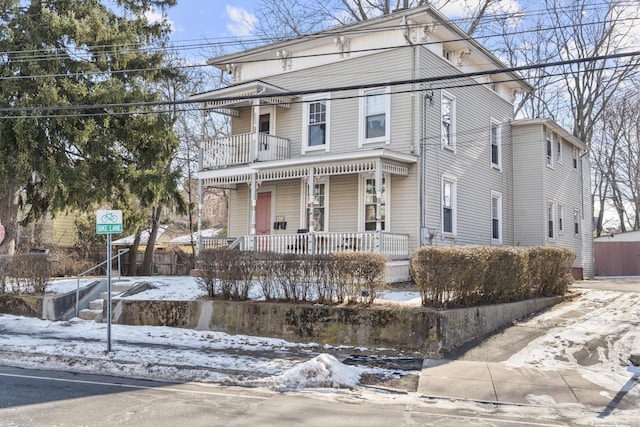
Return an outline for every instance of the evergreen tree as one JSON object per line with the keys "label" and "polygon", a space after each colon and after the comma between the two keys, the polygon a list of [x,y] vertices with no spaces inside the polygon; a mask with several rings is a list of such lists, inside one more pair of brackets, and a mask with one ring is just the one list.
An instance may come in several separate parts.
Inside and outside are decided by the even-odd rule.
{"label": "evergreen tree", "polygon": [[109,202],[111,206],[128,201],[129,183],[144,178],[148,184],[143,190],[137,183],[132,190],[145,192],[167,189],[167,178],[158,165],[166,165],[176,145],[169,118],[146,107],[135,108],[126,105],[157,100],[156,83],[165,77],[161,67],[164,55],[161,47],[168,33],[167,23],[150,22],[144,14],[152,9],[162,10],[175,4],[176,0],[119,0],[115,2],[101,2],[96,0],[0,0],[0,163],[0,223],[6,227],[7,237],[0,247],[0,254],[14,251],[19,207],[24,209],[23,224],[32,221],[46,213],[77,208],[86,210],[91,204]]}

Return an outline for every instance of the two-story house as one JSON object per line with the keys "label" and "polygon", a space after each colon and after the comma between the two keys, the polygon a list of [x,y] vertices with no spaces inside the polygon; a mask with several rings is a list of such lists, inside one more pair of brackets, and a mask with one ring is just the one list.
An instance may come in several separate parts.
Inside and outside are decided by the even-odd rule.
{"label": "two-story house", "polygon": [[[440,13],[425,6],[322,32],[211,59],[209,64],[229,73],[232,83],[229,87],[191,96],[192,101],[202,102],[205,113],[231,116],[231,133],[228,137],[202,140],[199,178],[202,185],[230,189],[228,234],[244,249],[289,252],[326,253],[349,250],[379,251],[407,266],[409,254],[422,245],[551,245],[571,247],[577,254],[575,267],[591,275],[591,248],[588,159],[583,144],[549,121],[514,121],[514,95],[532,87]],[[552,135],[552,165],[548,165],[547,129]]]}

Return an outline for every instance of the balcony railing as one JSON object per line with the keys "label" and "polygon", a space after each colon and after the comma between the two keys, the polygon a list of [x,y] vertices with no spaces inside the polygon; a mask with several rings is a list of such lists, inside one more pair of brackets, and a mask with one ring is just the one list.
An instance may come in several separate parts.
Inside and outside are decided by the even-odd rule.
{"label": "balcony railing", "polygon": [[407,259],[409,255],[408,245],[409,235],[383,232],[349,232],[341,233],[319,232],[315,233],[285,234],[263,235],[249,236],[241,236],[243,241],[240,247],[248,250],[252,248],[257,251],[267,251],[283,253],[328,254],[338,252],[352,252],[364,251],[379,252],[393,259]]}
{"label": "balcony railing", "polygon": [[290,150],[290,141],[287,139],[263,133],[258,134],[257,147],[254,133],[245,133],[222,138],[209,139],[204,141],[200,151],[201,165],[202,170],[222,168],[229,166],[245,164],[261,161],[268,161],[289,159],[291,155]]}

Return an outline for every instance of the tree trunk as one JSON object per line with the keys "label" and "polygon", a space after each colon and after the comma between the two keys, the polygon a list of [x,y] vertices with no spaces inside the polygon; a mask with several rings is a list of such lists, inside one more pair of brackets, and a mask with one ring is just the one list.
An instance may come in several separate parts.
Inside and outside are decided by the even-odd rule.
{"label": "tree trunk", "polygon": [[17,182],[15,179],[11,183],[4,186],[0,191],[0,223],[5,229],[5,238],[0,244],[0,255],[14,255],[17,241],[18,220],[19,202],[18,203],[19,192]]}
{"label": "tree trunk", "polygon": [[141,239],[141,235],[142,229],[138,228],[135,234],[134,241],[130,248],[128,255],[128,268],[126,274],[128,276],[137,276],[137,255],[139,244]]}
{"label": "tree trunk", "polygon": [[156,241],[156,237],[159,226],[160,214],[163,207],[159,206],[152,209],[152,225],[150,233],[144,255],[141,274],[148,276],[152,274],[152,267],[154,248]]}

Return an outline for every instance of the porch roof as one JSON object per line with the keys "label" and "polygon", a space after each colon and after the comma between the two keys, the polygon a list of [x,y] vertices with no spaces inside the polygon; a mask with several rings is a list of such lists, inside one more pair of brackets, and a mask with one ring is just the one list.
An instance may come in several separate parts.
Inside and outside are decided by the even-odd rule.
{"label": "porch roof", "polygon": [[208,170],[199,172],[198,176],[206,186],[233,188],[237,184],[251,181],[252,174],[256,174],[257,181],[268,181],[303,178],[309,176],[313,169],[314,176],[342,175],[371,172],[375,172],[379,161],[383,173],[387,173],[404,176],[408,176],[410,165],[417,162],[419,156],[386,149],[375,149],[371,150],[332,154],[321,156],[254,163],[238,167],[214,170]]}
{"label": "porch roof", "polygon": [[262,104],[273,104],[281,107],[288,108],[294,97],[285,95],[289,91],[274,85],[258,80],[254,81],[235,85],[190,96],[187,100],[192,101],[202,102],[206,110],[212,110],[221,113],[231,115],[236,115],[232,109],[249,106],[252,104],[252,100],[259,96]]}

